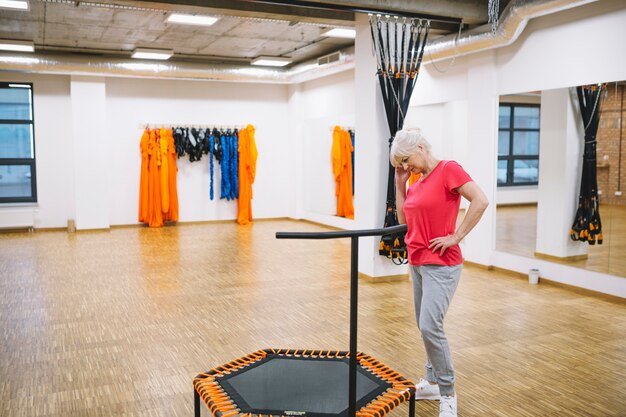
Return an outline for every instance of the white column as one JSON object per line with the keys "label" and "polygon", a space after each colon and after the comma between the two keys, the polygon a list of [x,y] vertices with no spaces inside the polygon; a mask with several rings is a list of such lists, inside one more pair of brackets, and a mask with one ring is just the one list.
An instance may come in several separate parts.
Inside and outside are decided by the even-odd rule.
{"label": "white column", "polygon": [[[490,203],[481,220],[461,244],[463,255],[466,260],[484,265],[491,265],[491,253],[495,246],[495,216],[497,145],[497,116],[498,112],[497,71],[494,50],[469,57],[467,80],[467,140],[465,144],[465,151],[455,150],[455,154],[466,155],[464,159],[458,161],[482,189],[486,195]],[[459,148],[464,145],[459,143]]]}
{"label": "white column", "polygon": [[289,172],[295,173],[290,179],[290,192],[295,198],[291,198],[290,217],[300,220],[303,216],[304,186],[304,171],[306,155],[304,155],[303,148],[304,135],[302,111],[302,83],[297,84],[292,84],[288,86],[289,108],[288,120],[289,136],[294,139],[290,141],[290,148],[291,155],[296,155],[300,159],[290,158],[289,161],[290,167]]}
{"label": "white column", "polygon": [[580,256],[586,254],[586,244],[572,241],[568,235],[573,221],[577,206],[581,173],[582,147],[584,135],[574,96],[568,88],[543,91],[541,99],[540,151],[536,246],[536,253],[558,257]]}
{"label": "white column", "polygon": [[71,76],[72,136],[74,152],[74,192],[76,229],[98,229],[109,228],[110,224],[109,217],[109,171],[115,169],[115,161],[111,159],[108,137],[116,132],[106,132],[105,113],[105,79],[100,77]]}
{"label": "white column", "polygon": [[[379,85],[376,75],[376,62],[372,52],[371,37],[368,16],[363,14],[356,14],[355,67],[355,128],[358,136],[358,144],[355,154],[356,173],[355,182],[355,221],[359,229],[378,228],[383,226],[385,209],[388,169],[388,144],[389,132]],[[405,274],[408,270],[406,266],[396,266],[388,259],[378,255],[379,238],[361,238],[359,242],[359,272],[375,277]]]}

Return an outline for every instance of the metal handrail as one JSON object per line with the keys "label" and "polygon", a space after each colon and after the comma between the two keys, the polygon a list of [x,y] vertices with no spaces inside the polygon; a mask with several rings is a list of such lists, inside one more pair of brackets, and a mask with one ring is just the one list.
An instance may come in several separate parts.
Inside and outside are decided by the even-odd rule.
{"label": "metal handrail", "polygon": [[355,237],[377,236],[381,236],[393,234],[402,234],[406,232],[407,228],[406,224],[399,225],[383,228],[373,229],[351,230],[342,231],[320,232],[276,232],[276,239],[329,239]]}

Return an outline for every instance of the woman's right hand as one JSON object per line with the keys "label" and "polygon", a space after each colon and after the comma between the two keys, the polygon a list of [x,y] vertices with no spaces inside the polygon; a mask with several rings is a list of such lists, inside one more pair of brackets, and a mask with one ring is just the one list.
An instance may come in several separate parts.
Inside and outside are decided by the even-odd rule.
{"label": "woman's right hand", "polygon": [[410,172],[402,167],[403,166],[399,166],[395,168],[395,178],[396,184],[402,185],[406,186],[406,182],[407,182],[410,176]]}

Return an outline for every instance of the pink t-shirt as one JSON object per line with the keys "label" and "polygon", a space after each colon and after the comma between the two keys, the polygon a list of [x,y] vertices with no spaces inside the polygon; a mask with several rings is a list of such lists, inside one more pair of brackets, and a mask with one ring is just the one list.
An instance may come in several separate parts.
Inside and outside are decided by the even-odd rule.
{"label": "pink t-shirt", "polygon": [[405,239],[411,265],[457,265],[463,262],[462,253],[458,245],[448,248],[442,257],[439,250],[434,253],[428,248],[431,239],[446,236],[454,233],[460,205],[461,196],[455,189],[472,180],[465,170],[455,161],[440,161],[428,176],[409,187],[403,209],[408,229]]}

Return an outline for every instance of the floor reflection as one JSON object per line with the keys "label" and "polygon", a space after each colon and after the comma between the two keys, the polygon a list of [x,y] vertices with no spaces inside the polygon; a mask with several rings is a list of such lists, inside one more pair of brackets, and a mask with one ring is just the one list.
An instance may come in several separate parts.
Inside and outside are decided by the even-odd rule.
{"label": "floor reflection", "polygon": [[[565,261],[559,262],[567,265],[594,271],[616,275],[626,276],[626,220],[626,206],[610,205],[602,205],[599,210],[602,217],[604,242],[602,245],[587,245],[587,259],[572,261]],[[537,205],[517,205],[515,206],[498,206],[496,224],[496,250],[528,257],[534,257],[536,237],[537,219]],[[551,259],[554,263],[560,261]]]}

